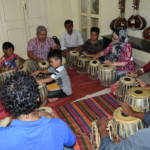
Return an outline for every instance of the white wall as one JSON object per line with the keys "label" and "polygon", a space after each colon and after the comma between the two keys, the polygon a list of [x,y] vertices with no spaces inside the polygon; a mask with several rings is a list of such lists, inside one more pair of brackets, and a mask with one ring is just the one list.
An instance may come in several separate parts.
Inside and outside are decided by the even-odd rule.
{"label": "white wall", "polygon": [[74,28],[79,29],[79,0],[48,0],[48,27],[50,35],[55,35],[59,37],[65,31],[64,26],[64,22],[66,19],[70,19],[74,21]]}
{"label": "white wall", "polygon": [[[150,17],[149,13],[150,9],[150,0],[140,0],[140,3],[139,14],[145,18],[147,22],[147,25],[150,26]],[[132,5],[133,0],[126,0],[126,18],[129,18],[133,12]],[[132,35],[139,38],[143,38],[142,35],[143,29],[142,31],[138,30],[140,31],[134,31],[130,29],[128,29],[128,34],[131,35]]]}
{"label": "white wall", "polygon": [[101,35],[111,34],[112,32],[110,28],[110,22],[114,19],[119,16],[118,1],[119,0],[100,0],[100,23]]}

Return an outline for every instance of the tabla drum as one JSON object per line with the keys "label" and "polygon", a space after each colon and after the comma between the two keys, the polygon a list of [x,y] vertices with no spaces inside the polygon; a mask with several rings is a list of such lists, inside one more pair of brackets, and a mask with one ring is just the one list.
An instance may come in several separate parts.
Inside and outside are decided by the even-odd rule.
{"label": "tabla drum", "polygon": [[148,112],[150,109],[150,91],[142,88],[140,87],[134,87],[130,89],[129,88],[128,93],[125,99],[125,100],[131,107],[140,109],[140,110],[144,112]]}
{"label": "tabla drum", "polygon": [[40,86],[38,87],[40,92],[40,96],[41,106],[44,106],[47,102],[48,90],[46,86],[46,84],[40,84],[42,85],[38,85]]}
{"label": "tabla drum", "polygon": [[38,65],[40,70],[44,70],[48,69],[49,65],[49,62],[47,61],[42,61],[44,62],[39,62]]}
{"label": "tabla drum", "polygon": [[97,120],[94,120],[92,123],[91,131],[90,138],[90,142],[93,149],[94,150],[99,150],[101,139],[100,140],[100,135],[98,131],[97,122]]}
{"label": "tabla drum", "polygon": [[63,64],[66,69],[67,67],[66,58],[64,57],[62,57],[62,66]]}
{"label": "tabla drum", "polygon": [[98,78],[98,68],[100,64],[100,61],[98,60],[92,60],[89,62],[88,71],[88,77],[93,80],[97,80]]}
{"label": "tabla drum", "polygon": [[112,127],[113,131],[112,129],[112,132],[116,132],[118,137],[122,137],[120,138],[125,139],[132,135],[139,130],[144,128],[144,124],[143,124],[142,120],[141,120],[137,118],[125,115],[122,111],[122,108],[120,107],[116,109],[113,114],[113,119],[111,121],[111,125],[110,124],[109,128]]}
{"label": "tabla drum", "polygon": [[0,120],[0,127],[7,127],[11,122],[11,117],[7,117],[2,120]]}
{"label": "tabla drum", "polygon": [[136,86],[136,80],[134,78],[126,76],[122,77],[121,76],[119,83],[116,93],[116,97],[117,96],[119,100],[124,101],[125,97],[125,95],[126,95],[128,90],[131,88]]}
{"label": "tabla drum", "polygon": [[79,56],[79,52],[75,51],[70,51],[69,54],[68,63],[69,67],[76,67],[77,65],[78,58]]}
{"label": "tabla drum", "polygon": [[29,59],[25,61],[22,68],[19,69],[22,71],[26,71],[24,72],[32,73],[38,70],[39,67],[37,62]]}
{"label": "tabla drum", "polygon": [[117,78],[117,74],[116,67],[114,66],[109,65],[105,64],[100,64],[99,66],[98,73],[98,77],[101,83],[105,86],[106,86],[106,87],[111,85],[115,82]]}
{"label": "tabla drum", "polygon": [[[53,111],[50,107],[41,107],[38,110],[39,113],[45,112],[48,113],[51,117],[50,118],[56,118],[56,116]],[[48,117],[49,118],[49,117]]]}
{"label": "tabla drum", "polygon": [[5,82],[6,78],[7,78],[15,74],[16,71],[14,70],[10,70],[5,72],[0,73],[0,83],[1,85]]}
{"label": "tabla drum", "polygon": [[77,72],[80,73],[86,73],[88,69],[90,58],[83,55],[82,55],[78,57],[77,68]]}

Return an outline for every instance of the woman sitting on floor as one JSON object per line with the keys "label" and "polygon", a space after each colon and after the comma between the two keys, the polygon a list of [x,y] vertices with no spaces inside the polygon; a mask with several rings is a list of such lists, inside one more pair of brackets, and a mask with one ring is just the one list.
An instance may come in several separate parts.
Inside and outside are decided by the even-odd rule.
{"label": "woman sitting on floor", "polygon": [[106,49],[101,52],[100,52],[93,58],[96,59],[97,59],[101,57],[101,56],[105,56],[105,59],[104,64],[113,65],[113,66],[117,66],[117,71],[118,69],[119,76],[125,75],[127,72],[131,71],[135,71],[135,68],[132,55],[132,48],[130,44],[128,42],[128,37],[126,31],[120,28],[118,28],[113,32],[112,41],[108,46]]}

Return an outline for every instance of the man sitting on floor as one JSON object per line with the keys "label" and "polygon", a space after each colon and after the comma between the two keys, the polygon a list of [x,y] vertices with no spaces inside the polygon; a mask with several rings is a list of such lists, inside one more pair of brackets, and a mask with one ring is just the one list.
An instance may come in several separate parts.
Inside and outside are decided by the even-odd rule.
{"label": "man sitting on floor", "polygon": [[61,48],[63,52],[67,55],[68,55],[68,51],[70,50],[74,50],[73,49],[77,51],[79,51],[81,47],[83,44],[83,40],[81,34],[78,30],[74,30],[73,27],[73,21],[71,20],[66,20],[64,24],[66,31],[67,32],[64,32],[61,36]]}
{"label": "man sitting on floor", "polygon": [[71,147],[75,144],[76,140],[75,136],[65,122],[57,118],[53,119],[49,119],[44,116],[40,117],[39,113],[36,109],[40,105],[40,101],[39,97],[40,95],[37,82],[36,82],[35,78],[31,76],[25,72],[18,72],[6,80],[1,90],[2,90],[1,94],[2,98],[2,103],[8,112],[15,118],[8,127],[0,127],[0,149],[3,150],[63,150],[64,146]]}
{"label": "man sitting on floor", "polygon": [[[149,150],[150,148],[150,128],[146,128],[141,130],[137,132],[133,135],[129,137],[125,140],[119,143],[120,144],[115,144],[115,143],[111,141],[107,133],[106,129],[109,120],[103,118],[103,119],[98,121],[98,125],[99,131],[101,138],[101,143],[100,150]],[[137,112],[133,111],[133,109],[126,103],[120,103],[120,104],[123,109],[123,111],[126,115],[136,117],[142,120],[146,123],[147,126],[150,126],[150,111],[149,113]]]}

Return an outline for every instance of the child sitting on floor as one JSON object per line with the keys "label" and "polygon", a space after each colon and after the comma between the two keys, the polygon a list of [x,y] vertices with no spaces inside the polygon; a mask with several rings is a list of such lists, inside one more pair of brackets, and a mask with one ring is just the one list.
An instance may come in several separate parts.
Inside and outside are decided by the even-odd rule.
{"label": "child sitting on floor", "polygon": [[82,47],[82,54],[88,57],[93,57],[98,53],[103,50],[103,39],[99,40],[99,33],[100,31],[98,27],[92,27],[91,30],[90,39],[86,41]]}
{"label": "child sitting on floor", "polygon": [[17,67],[16,62],[14,61],[18,60],[20,63],[20,65],[18,67],[22,67],[20,66],[24,63],[24,59],[19,56],[18,55],[14,53],[14,45],[12,43],[8,42],[4,42],[2,46],[3,51],[4,55],[4,56],[0,58],[0,72],[2,72],[14,69],[17,70]]}
{"label": "child sitting on floor", "polygon": [[66,97],[72,94],[72,90],[71,86],[70,79],[65,68],[62,64],[62,54],[60,50],[54,50],[56,51],[51,51],[48,55],[48,60],[51,66],[51,67],[48,68],[48,70],[42,71],[39,70],[33,73],[33,75],[38,75],[40,73],[49,74],[47,73],[52,73],[50,77],[48,78],[43,79],[39,80],[36,81],[39,83],[39,84],[52,82],[54,79],[60,87],[60,89],[55,91],[48,91],[48,99],[49,97],[48,101],[50,102],[54,102],[53,101],[57,100],[57,98],[61,98]]}

